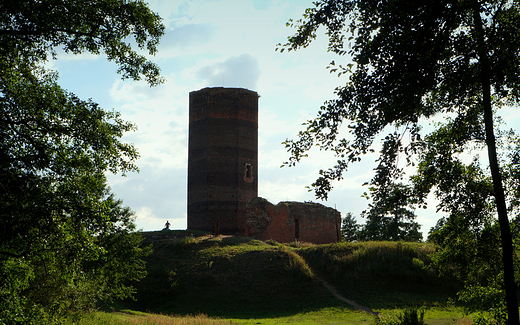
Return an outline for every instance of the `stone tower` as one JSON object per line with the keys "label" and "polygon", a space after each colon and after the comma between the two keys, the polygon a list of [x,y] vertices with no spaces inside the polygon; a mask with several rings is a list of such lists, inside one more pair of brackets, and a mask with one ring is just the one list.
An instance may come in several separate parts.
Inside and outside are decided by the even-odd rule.
{"label": "stone tower", "polygon": [[188,164],[188,230],[216,231],[223,234],[238,234],[244,229],[246,204],[249,200],[258,196],[258,96],[256,92],[240,88],[207,88],[191,92],[189,96],[189,141]]}

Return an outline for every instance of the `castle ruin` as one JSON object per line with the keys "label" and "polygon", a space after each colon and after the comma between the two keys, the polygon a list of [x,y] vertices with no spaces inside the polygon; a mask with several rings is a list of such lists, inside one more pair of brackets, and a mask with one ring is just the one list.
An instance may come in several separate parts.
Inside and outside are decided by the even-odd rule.
{"label": "castle ruin", "polygon": [[294,202],[292,210],[274,209],[258,198],[258,93],[245,89],[216,87],[190,92],[189,97],[188,202],[188,229],[206,231],[222,234],[249,236],[261,239],[271,239],[281,242],[289,242],[297,240],[319,243],[331,243],[339,240],[340,213],[334,209],[325,207],[319,204],[301,206]]}

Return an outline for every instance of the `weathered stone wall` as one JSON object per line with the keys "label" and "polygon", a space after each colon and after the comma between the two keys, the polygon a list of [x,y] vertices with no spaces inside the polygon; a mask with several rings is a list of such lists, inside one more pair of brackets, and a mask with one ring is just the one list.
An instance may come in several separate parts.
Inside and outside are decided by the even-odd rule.
{"label": "weathered stone wall", "polygon": [[332,208],[326,207],[317,203],[281,202],[275,205],[262,198],[253,198],[246,206],[243,235],[263,240],[271,239],[283,243],[298,241],[319,244],[333,243],[339,241],[340,237],[341,216],[340,212]]}

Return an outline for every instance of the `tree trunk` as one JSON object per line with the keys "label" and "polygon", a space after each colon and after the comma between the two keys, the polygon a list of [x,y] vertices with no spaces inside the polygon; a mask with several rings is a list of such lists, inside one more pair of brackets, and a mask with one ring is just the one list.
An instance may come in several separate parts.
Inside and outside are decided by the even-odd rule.
{"label": "tree trunk", "polygon": [[504,269],[504,277],[506,296],[506,300],[508,312],[508,324],[519,324],[519,316],[517,296],[516,292],[517,288],[514,276],[514,269],[513,256],[514,252],[509,222],[507,212],[504,191],[500,172],[497,159],[496,146],[493,127],[493,116],[489,94],[490,92],[488,87],[488,91],[484,91],[483,97],[484,115],[486,135],[486,142],[488,149],[488,156],[493,182],[494,191],[501,234],[502,252],[502,257]]}
{"label": "tree trunk", "polygon": [[502,258],[504,270],[504,282],[506,294],[506,300],[508,316],[508,324],[519,325],[519,316],[517,294],[517,288],[514,277],[514,272],[513,255],[514,253],[509,221],[508,218],[504,190],[497,157],[496,142],[494,133],[493,118],[491,99],[491,74],[488,56],[486,49],[482,23],[478,1],[475,1],[475,9],[473,13],[476,33],[478,40],[478,50],[480,61],[480,79],[482,87],[482,101],[484,116],[485,129],[489,163],[492,177],[498,217],[501,234],[502,254]]}

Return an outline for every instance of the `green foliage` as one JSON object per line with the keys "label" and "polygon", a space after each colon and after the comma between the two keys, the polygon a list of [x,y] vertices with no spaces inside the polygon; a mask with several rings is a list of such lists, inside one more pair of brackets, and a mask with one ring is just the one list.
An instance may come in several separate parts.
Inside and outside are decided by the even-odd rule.
{"label": "green foliage", "polygon": [[[505,302],[505,293],[503,282],[502,252],[500,248],[500,234],[497,223],[493,220],[486,220],[480,223],[472,223],[461,215],[452,216],[448,219],[443,219],[430,234],[431,240],[437,243],[438,248],[432,256],[433,262],[443,274],[449,273],[464,284],[458,295],[459,300],[465,303],[467,313],[475,313],[475,324],[488,324],[493,321],[501,324],[507,322],[507,312]],[[518,279],[518,265],[515,269]],[[478,228],[474,229],[476,224]]]}
{"label": "green foliage", "polygon": [[114,61],[119,67],[118,71],[126,78],[137,80],[144,76],[150,84],[161,83],[158,66],[146,59],[144,55],[138,53],[127,43],[132,38],[138,48],[152,54],[157,53],[157,46],[165,28],[161,23],[161,18],[149,9],[145,2],[138,0],[127,1],[117,0],[106,0],[98,1],[94,4],[87,0],[58,2],[48,1],[26,1],[21,3],[15,0],[4,0],[0,5],[0,42],[2,50],[2,71],[7,67],[29,72],[33,65],[48,60],[49,54],[53,59],[58,55],[55,48],[60,47],[66,52],[77,54],[88,52],[94,54],[104,53],[109,61]]}
{"label": "green foliage", "polygon": [[[104,216],[113,218],[112,229],[101,230],[97,227],[97,233],[85,233],[78,234],[72,231],[67,233],[54,233],[47,242],[38,243],[36,237],[31,249],[38,249],[42,251],[32,251],[22,258],[1,256],[0,263],[0,275],[2,282],[0,293],[1,302],[0,319],[8,323],[9,321],[50,323],[71,312],[78,312],[92,309],[100,301],[129,297],[134,291],[129,281],[141,279],[146,274],[143,257],[149,254],[149,248],[140,248],[141,238],[140,233],[130,232],[133,228],[132,219],[125,221],[132,213],[126,208],[121,208],[121,202],[108,197],[105,202],[112,210]],[[2,247],[10,247],[4,242]],[[65,222],[62,227],[68,226]]]}
{"label": "green foliage", "polygon": [[376,320],[376,325],[424,325],[424,318],[425,310],[414,307],[406,308],[405,307],[404,311],[395,317],[390,317],[386,318],[378,316]]}
{"label": "green foliage", "polygon": [[119,113],[104,110],[91,100],[83,100],[59,86],[57,73],[44,69],[47,59],[57,57],[57,48],[76,54],[87,52],[94,54],[104,53],[108,60],[116,62],[123,77],[137,80],[144,76],[150,84],[161,83],[158,67],[133,50],[128,44],[128,37],[133,37],[138,47],[153,54],[164,29],[159,17],[140,1],[98,1],[94,4],[88,1],[6,1],[0,3],[0,206],[0,323],[57,323],[63,315],[92,308],[98,301],[127,297],[133,292],[129,282],[145,276],[142,257],[150,253],[148,249],[140,248],[141,238],[135,231],[132,212],[112,196],[106,182],[106,172],[125,173],[137,170],[135,162],[139,155],[133,146],[120,141],[123,133],[134,130],[136,126],[121,119]]}
{"label": "green foliage", "polygon": [[412,241],[417,242],[422,241],[422,234],[419,232],[420,226],[415,220],[416,216],[414,212],[408,208],[412,203],[412,188],[403,184],[392,184],[383,191],[372,191],[377,192],[374,198],[374,203],[370,205],[370,210],[363,214],[368,219],[363,228],[359,233],[359,239],[367,241],[373,240]]}
{"label": "green foliage", "polygon": [[[499,225],[494,214],[493,184],[490,176],[483,171],[476,159],[468,164],[463,163],[458,155],[449,154],[449,146],[455,146],[457,135],[463,137],[464,127],[452,120],[425,139],[427,149],[422,153],[417,175],[413,178],[417,191],[428,191],[432,186],[436,188],[436,196],[439,200],[439,209],[446,213],[447,217],[440,219],[435,227],[431,229],[428,239],[438,247],[433,257],[434,262],[442,273],[450,273],[464,283],[464,289],[459,292],[459,299],[467,304],[467,312],[479,312],[479,319],[494,319],[499,322],[505,322],[506,317],[502,254]],[[517,214],[514,195],[507,195],[511,201],[510,212]],[[514,187],[516,180],[508,176],[505,183]],[[514,164],[507,164],[506,173],[513,173]],[[518,275],[518,265],[514,269]],[[437,168],[442,164],[443,168]],[[517,251],[519,246],[515,245]]]}
{"label": "green foliage", "polygon": [[[457,121],[468,129],[462,135],[479,135],[478,140],[483,141],[486,137],[483,126],[482,93],[480,74],[481,61],[474,47],[477,43],[473,13],[495,12],[495,23],[487,20],[484,28],[486,47],[493,55],[493,61],[489,62],[496,99],[493,103],[499,106],[498,99],[515,100],[520,94],[518,90],[519,66],[510,63],[520,61],[517,54],[520,42],[512,41],[508,33],[516,29],[519,18],[517,2],[484,1],[474,6],[471,1],[456,2],[444,1],[432,3],[427,1],[394,1],[382,4],[378,1],[351,1],[321,0],[314,3],[315,7],[307,9],[303,18],[288,24],[296,29],[295,35],[288,37],[287,43],[278,45],[281,49],[290,51],[307,47],[317,36],[318,29],[323,26],[329,39],[328,50],[339,55],[338,59],[353,60],[350,64],[338,65],[334,60],[328,68],[347,77],[346,83],[335,90],[336,98],[325,102],[319,110],[316,118],[305,123],[306,129],[300,132],[296,141],[286,139],[285,146],[291,155],[286,164],[291,166],[299,162],[313,146],[334,152],[338,159],[337,164],[329,169],[320,171],[320,176],[313,185],[317,197],[326,198],[334,180],[340,180],[350,164],[361,160],[362,155],[375,151],[371,148],[379,134],[389,131],[382,141],[382,147],[372,184],[384,190],[389,181],[403,177],[402,162],[408,165],[414,164],[412,157],[422,145],[420,121],[435,116],[456,116]],[[343,124],[347,124],[350,136],[345,138],[341,132]],[[454,132],[461,146],[466,141]],[[495,38],[496,33],[504,35],[504,39]],[[451,148],[458,151],[463,147]]]}
{"label": "green foliage", "polygon": [[357,223],[356,219],[352,213],[348,212],[342,220],[341,231],[341,238],[346,241],[349,242],[353,242],[358,240],[358,234],[360,227]]}
{"label": "green foliage", "polygon": [[[328,68],[339,76],[347,75],[347,82],[335,90],[336,98],[325,102],[315,119],[306,122],[296,141],[286,140],[284,144],[291,156],[285,165],[295,166],[313,146],[332,151],[337,157],[336,165],[321,172],[313,187],[317,197],[326,199],[334,180],[341,180],[349,165],[361,160],[361,156],[374,151],[375,141],[384,135],[374,177],[370,182],[374,208],[386,200],[396,183],[405,178],[404,168],[419,163],[420,186],[404,197],[413,195],[418,201],[412,202],[424,206],[427,195],[433,190],[442,203],[438,208],[449,213],[450,222],[459,223],[455,219],[477,222],[486,219],[490,208],[496,211],[500,232],[503,278],[510,323],[518,324],[518,301],[516,294],[514,255],[507,203],[517,202],[504,194],[514,195],[514,187],[504,190],[504,176],[511,176],[500,163],[500,139],[496,139],[497,127],[493,115],[504,105],[516,105],[520,98],[520,38],[518,34],[520,23],[520,1],[460,1],[398,0],[394,1],[360,0],[346,1],[320,0],[313,3],[314,7],[307,9],[302,19],[288,24],[297,30],[281,48],[291,51],[306,47],[316,38],[318,29],[323,26],[329,41],[327,49],[341,57],[348,54],[351,62],[341,65],[331,62]],[[483,174],[474,165],[464,165],[458,157],[482,148],[487,148],[490,178]],[[422,127],[433,118],[446,120],[424,138]],[[485,224],[469,224],[474,229],[489,227]],[[484,187],[473,192],[469,189],[478,184]],[[348,135],[341,133],[343,124],[347,125]],[[492,267],[491,271],[498,277],[499,270]],[[397,201],[392,203],[396,207],[405,207]],[[376,213],[374,218],[380,218],[386,214]]]}

